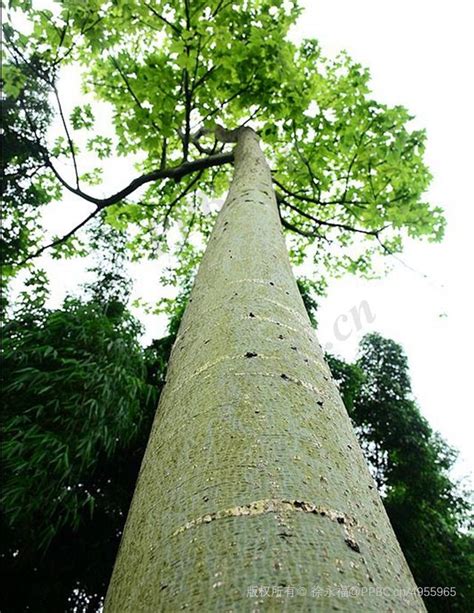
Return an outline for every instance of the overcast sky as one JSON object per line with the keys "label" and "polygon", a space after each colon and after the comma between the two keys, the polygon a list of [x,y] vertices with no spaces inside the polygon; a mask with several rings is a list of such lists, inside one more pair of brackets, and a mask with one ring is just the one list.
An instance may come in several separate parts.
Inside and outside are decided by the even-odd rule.
{"label": "overcast sky", "polygon": [[[442,435],[462,452],[455,475],[467,474],[474,467],[473,420],[473,317],[474,313],[473,286],[474,201],[472,184],[474,131],[472,118],[474,106],[473,62],[474,54],[472,27],[474,20],[474,4],[469,0],[442,1],[438,0],[304,0],[306,11],[298,29],[298,36],[318,37],[324,53],[332,55],[343,49],[371,71],[374,96],[380,102],[405,105],[416,117],[415,126],[427,128],[427,160],[434,177],[428,196],[431,202],[444,206],[448,223],[445,241],[438,245],[412,241],[401,257],[410,268],[396,262],[392,273],[382,280],[364,282],[349,276],[330,283],[327,299],[321,303],[319,336],[323,345],[330,343],[335,351],[347,358],[354,358],[358,341],[366,331],[376,330],[400,343],[408,354],[414,392],[422,412]],[[367,300],[374,322],[357,331],[349,310]],[[338,320],[340,336],[349,336],[344,342],[335,338],[334,325]],[[347,319],[337,319],[338,315],[347,315]]]}
{"label": "overcast sky", "polygon": [[[343,49],[371,71],[374,97],[380,102],[405,105],[416,118],[414,126],[428,129],[427,160],[434,176],[428,199],[445,207],[448,225],[445,241],[439,245],[411,241],[401,257],[404,264],[394,260],[394,270],[382,280],[364,281],[348,276],[330,283],[327,298],[321,302],[319,335],[322,345],[350,360],[355,357],[358,341],[368,330],[376,330],[400,343],[408,354],[414,391],[422,412],[447,441],[462,452],[455,472],[457,476],[467,475],[474,467],[472,379],[473,322],[472,251],[474,221],[472,188],[474,132],[472,118],[474,99],[472,76],[474,10],[470,0],[453,0],[449,3],[438,0],[356,0],[303,0],[306,11],[294,33],[294,38],[317,37],[325,54],[331,56]],[[82,280],[83,262],[48,263],[56,304]],[[140,266],[136,291],[152,300],[160,296],[159,271],[154,261]],[[55,231],[67,229],[82,218],[85,210],[83,204],[58,215],[60,207],[52,207],[48,218]],[[65,106],[70,109],[76,104],[79,87],[77,73],[69,72],[61,82],[61,90],[66,93]],[[362,317],[361,327],[353,319],[350,310],[364,302],[370,310],[371,324]],[[164,319],[147,318],[149,338],[158,336],[164,329]],[[133,176],[133,168],[121,166],[114,165],[114,174],[120,185]],[[112,181],[106,181],[107,192],[113,191]]]}

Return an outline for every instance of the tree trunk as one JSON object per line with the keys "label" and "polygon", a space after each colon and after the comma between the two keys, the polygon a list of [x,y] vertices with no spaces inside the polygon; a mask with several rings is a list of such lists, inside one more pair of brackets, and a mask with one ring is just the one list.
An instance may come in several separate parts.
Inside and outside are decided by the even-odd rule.
{"label": "tree trunk", "polygon": [[172,352],[165,386],[140,473],[106,601],[106,613],[177,611],[265,611],[270,610],[423,611],[424,607],[366,465],[347,414],[306,313],[293,276],[284,241],[269,170],[254,131],[245,127],[239,133],[235,154],[235,177],[211,236]]}

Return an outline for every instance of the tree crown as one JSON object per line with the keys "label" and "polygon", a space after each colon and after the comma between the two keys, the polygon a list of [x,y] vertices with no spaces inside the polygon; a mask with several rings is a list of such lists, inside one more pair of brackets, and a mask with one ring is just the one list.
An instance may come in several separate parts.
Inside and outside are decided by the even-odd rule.
{"label": "tree crown", "polygon": [[[423,160],[426,133],[410,128],[411,115],[402,106],[389,107],[372,99],[368,72],[342,52],[336,59],[325,58],[315,39],[292,43],[292,28],[302,12],[295,1],[215,1],[206,3],[117,0],[105,3],[99,0],[51,2],[51,10],[35,10],[28,2],[13,0],[9,3],[13,22],[21,9],[32,30],[28,36],[6,25],[6,91],[9,99],[18,103],[17,120],[29,136],[30,150],[41,162],[36,180],[54,186],[55,198],[61,190],[66,201],[73,193],[96,207],[72,230],[53,239],[53,248],[66,255],[81,253],[76,233],[94,216],[103,214],[107,223],[128,234],[128,245],[134,258],[155,257],[160,251],[173,249],[179,272],[193,269],[213,222],[208,202],[220,197],[228,186],[233,145],[222,141],[219,124],[231,129],[250,122],[258,132],[272,171],[282,223],[290,236],[290,253],[295,263],[301,263],[306,255],[333,271],[349,270],[369,275],[374,254],[400,252],[405,235],[440,240],[445,225],[441,209],[423,200],[431,176]],[[60,68],[75,66],[89,100],[75,107],[68,115],[62,103]],[[119,156],[129,156],[138,169],[136,179],[114,191],[101,184],[101,172]],[[38,82],[49,93],[62,133],[54,138],[31,109],[30,98]],[[24,245],[15,261],[22,261],[43,250],[47,244]],[[106,129],[95,115],[98,100],[103,102],[114,130]],[[7,172],[23,169],[21,156],[12,151],[7,157]],[[7,249],[8,261],[15,260]]]}

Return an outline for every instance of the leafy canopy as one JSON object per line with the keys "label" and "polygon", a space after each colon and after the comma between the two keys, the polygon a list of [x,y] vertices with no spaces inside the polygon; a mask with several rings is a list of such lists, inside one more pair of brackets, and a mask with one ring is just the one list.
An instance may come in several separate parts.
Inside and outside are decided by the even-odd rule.
{"label": "leafy canopy", "polygon": [[[39,209],[61,195],[55,182],[52,184],[45,168],[42,154],[36,139],[36,132],[43,133],[47,130],[51,120],[52,110],[48,103],[48,86],[36,75],[40,65],[38,58],[32,57],[29,64],[21,63],[15,66],[8,64],[4,67],[3,75],[5,80],[4,96],[2,102],[1,125],[2,129],[1,142],[2,146],[0,187],[2,195],[2,225],[0,239],[1,263],[7,263],[26,258],[34,246],[38,247],[41,236],[38,220]],[[2,286],[11,272],[10,266],[3,266]],[[24,113],[23,108],[28,108],[28,116]]]}
{"label": "leafy canopy", "polygon": [[[11,24],[21,10],[32,31],[25,37],[8,24],[5,29],[7,94],[13,101],[32,89],[32,81],[17,79],[21,66],[39,57],[42,65],[32,71],[49,91],[63,132],[52,139],[25,104],[19,112],[22,121],[36,126],[36,145],[48,176],[64,194],[75,193],[96,207],[83,222],[105,212],[105,222],[130,235],[129,247],[134,258],[155,257],[159,253],[173,248],[179,271],[192,271],[209,233],[213,217],[208,211],[207,201],[221,197],[229,185],[233,147],[218,140],[215,121],[231,129],[249,121],[259,133],[273,174],[283,225],[291,237],[291,257],[300,264],[307,254],[333,271],[349,270],[369,275],[374,253],[400,251],[404,235],[440,240],[444,224],[441,210],[423,199],[431,177],[423,159],[426,133],[410,128],[411,115],[401,106],[389,107],[371,99],[368,72],[343,53],[334,60],[326,59],[315,39],[293,44],[290,33],[302,11],[294,0],[214,0],[210,2],[114,0],[73,0],[51,1],[50,10],[37,10],[29,2],[9,1]],[[88,98],[65,117],[61,107],[61,66],[76,66]],[[112,167],[117,156],[126,156],[137,165],[137,179],[129,185],[96,187],[107,164]],[[106,102],[113,131],[94,118],[98,100]],[[54,241],[54,246],[69,245],[68,256],[79,248],[72,231]]]}

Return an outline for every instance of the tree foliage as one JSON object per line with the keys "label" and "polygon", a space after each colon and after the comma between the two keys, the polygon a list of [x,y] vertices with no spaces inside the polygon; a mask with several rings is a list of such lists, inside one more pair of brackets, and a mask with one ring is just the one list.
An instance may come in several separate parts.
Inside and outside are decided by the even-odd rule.
{"label": "tree foliage", "polygon": [[142,353],[137,341],[137,324],[125,313],[115,317],[104,312],[100,305],[68,299],[62,309],[52,311],[22,312],[5,325],[2,367],[2,387],[4,402],[2,423],[4,440],[2,455],[4,482],[2,490],[2,506],[13,524],[24,526],[24,531],[31,529],[40,549],[63,524],[77,529],[82,508],[87,507],[92,513],[96,496],[84,487],[82,480],[97,467],[104,458],[110,458],[133,439],[139,430],[144,405],[157,398],[153,387],[146,385]]}
{"label": "tree foliage", "polygon": [[474,595],[474,541],[466,532],[473,526],[468,499],[450,477],[449,472],[456,458],[456,452],[445,443],[420,413],[413,399],[406,356],[400,345],[377,334],[369,334],[364,337],[360,346],[360,355],[355,364],[349,364],[328,355],[328,360],[332,371],[339,384],[347,408],[352,419],[363,450],[383,498],[384,504],[400,544],[419,586],[451,586],[457,589],[457,598],[429,597],[425,598],[429,611],[468,611]]}
{"label": "tree foliage", "polygon": [[[7,282],[13,262],[26,258],[42,237],[39,216],[40,209],[49,203],[59,194],[56,185],[52,184],[44,167],[44,161],[36,139],[41,134],[45,134],[51,121],[52,111],[47,100],[47,88],[43,80],[37,77],[37,71],[41,69],[41,61],[33,55],[28,63],[19,62],[15,65],[7,62],[2,69],[5,81],[1,120],[2,131],[1,138],[2,154],[1,163],[2,223],[0,242],[0,253],[3,273],[2,278],[2,285]],[[23,110],[28,108],[28,116]]]}
{"label": "tree foliage", "polygon": [[[75,232],[92,218],[105,212],[105,221],[117,228],[133,230],[129,246],[135,258],[152,257],[170,248],[175,252],[178,270],[194,268],[214,218],[206,210],[207,201],[220,197],[227,187],[232,151],[216,121],[231,129],[250,121],[258,131],[271,166],[284,229],[291,235],[291,254],[296,264],[312,253],[322,275],[322,269],[370,274],[373,254],[400,251],[404,235],[440,240],[444,223],[441,210],[423,200],[431,176],[423,161],[425,133],[411,128],[408,110],[378,103],[371,97],[368,71],[342,53],[335,59],[326,59],[315,39],[292,43],[291,31],[302,11],[294,0],[214,1],[205,3],[117,0],[113,2],[65,0],[51,3],[51,10],[35,10],[26,3],[9,2],[12,23],[21,7],[33,30],[27,38],[7,24],[6,44],[9,67],[6,77],[10,97],[20,96],[11,81],[25,63],[49,93],[64,134],[46,138],[43,130],[37,130],[35,145],[45,169],[55,177],[55,189],[80,196],[96,208],[75,227],[52,242],[54,247],[66,243],[71,254]],[[104,185],[110,196],[100,197],[88,185],[99,183],[102,169],[119,155],[138,160],[138,177],[114,193]],[[61,102],[61,66],[75,67],[89,96],[66,117]],[[113,128],[109,130],[95,119],[94,100],[106,102]],[[35,116],[23,105],[20,120],[36,126]]]}
{"label": "tree foliage", "polygon": [[28,530],[33,530],[36,549],[43,549],[63,526],[77,530],[84,507],[92,514],[97,494],[87,489],[85,482],[101,462],[106,462],[134,440],[140,430],[144,407],[154,405],[157,396],[156,387],[147,383],[143,351],[139,343],[141,327],[125,308],[129,293],[129,281],[124,272],[124,236],[99,223],[90,231],[90,242],[96,250],[98,262],[88,270],[95,278],[83,287],[84,298],[67,297],[61,308],[52,310],[45,306],[49,295],[46,274],[38,270],[28,281],[15,310],[7,314],[3,323],[1,385],[3,395],[2,428],[4,437],[1,458],[4,481],[1,498],[2,507],[9,524],[29,540]]}
{"label": "tree foliage", "polygon": [[[29,303],[6,322],[3,333],[2,380],[2,426],[4,437],[2,452],[2,551],[0,556],[3,574],[9,581],[9,589],[3,593],[2,610],[15,611],[98,610],[113,562],[145,446],[159,391],[162,386],[171,342],[164,339],[145,351],[138,344],[140,328],[122,304],[112,299],[104,303],[68,298],[60,309],[51,309]],[[34,292],[40,302],[41,290]]]}

